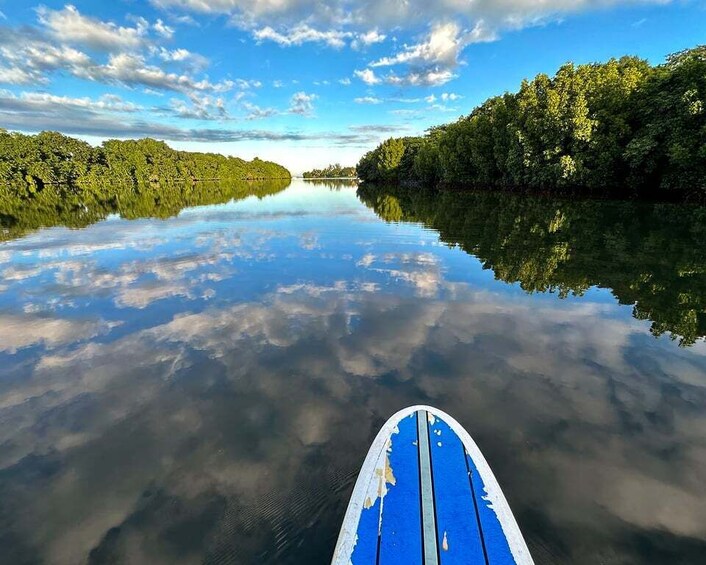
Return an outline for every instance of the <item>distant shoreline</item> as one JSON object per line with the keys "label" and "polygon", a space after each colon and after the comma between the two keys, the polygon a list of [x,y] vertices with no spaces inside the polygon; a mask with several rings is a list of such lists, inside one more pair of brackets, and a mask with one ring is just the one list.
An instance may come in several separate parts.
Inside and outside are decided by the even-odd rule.
{"label": "distant shoreline", "polygon": [[357,177],[308,177],[298,176],[293,178],[295,178],[309,181],[326,180],[361,180]]}
{"label": "distant shoreline", "polygon": [[106,140],[97,148],[84,141],[52,131],[44,131],[34,136],[0,129],[0,203],[10,200],[31,200],[47,186],[65,186],[90,189],[95,188],[104,197],[112,196],[116,185],[166,184],[177,182],[196,182],[200,180],[239,181],[266,179],[291,179],[291,173],[284,167],[276,163],[255,158],[249,161],[240,158],[213,153],[181,151],[173,149],[163,141],[147,138],[132,140]]}

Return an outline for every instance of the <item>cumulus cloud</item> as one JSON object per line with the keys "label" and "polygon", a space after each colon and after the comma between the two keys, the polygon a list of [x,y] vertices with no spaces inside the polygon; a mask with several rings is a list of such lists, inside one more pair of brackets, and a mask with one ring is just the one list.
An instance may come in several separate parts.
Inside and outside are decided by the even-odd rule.
{"label": "cumulus cloud", "polygon": [[[455,78],[454,70],[460,63],[460,54],[467,45],[474,42],[493,40],[495,35],[486,29],[484,23],[480,22],[469,32],[464,31],[456,22],[436,23],[426,38],[418,43],[404,46],[402,50],[393,56],[386,56],[371,62],[365,72],[369,78],[375,77],[372,68],[404,66],[408,69],[403,75],[393,72],[378,81],[383,80],[389,84],[401,86],[440,86]],[[365,82],[362,73],[358,75]]]}
{"label": "cumulus cloud", "polygon": [[[453,0],[447,0],[431,3],[426,0],[410,0],[403,2],[380,2],[376,0],[360,0],[353,2],[346,0],[333,0],[324,4],[316,0],[281,0],[276,2],[269,0],[217,0],[207,2],[203,0],[151,0],[154,5],[165,10],[180,10],[193,13],[229,14],[235,24],[250,26],[262,21],[274,22],[278,25],[290,27],[307,21],[337,29],[356,26],[361,34],[370,29],[371,24],[381,29],[416,25],[430,21],[461,20],[469,24],[484,20],[489,29],[512,29],[534,24],[561,15],[603,8],[607,5],[633,4],[633,0],[549,0],[542,2],[523,0],[461,2]],[[664,0],[641,0],[646,4],[662,3]]]}
{"label": "cumulus cloud", "polygon": [[359,32],[337,29],[317,29],[306,23],[299,24],[278,30],[269,25],[251,30],[252,35],[258,42],[267,41],[272,41],[284,47],[297,46],[307,43],[319,43],[335,49],[340,49],[348,44],[354,49],[360,49],[367,46],[383,42],[387,36],[375,29],[364,32]]}
{"label": "cumulus cloud", "polygon": [[280,113],[277,109],[269,107],[264,108],[252,103],[244,100],[241,104],[242,108],[246,111],[246,120],[253,120],[262,119],[274,116]]}
{"label": "cumulus cloud", "polygon": [[22,92],[18,95],[5,90],[0,90],[0,112],[6,111],[50,113],[56,110],[72,111],[70,110],[121,112],[136,112],[142,108],[134,103],[125,101],[119,96],[111,94],[104,95],[95,100],[88,97],[79,97],[59,96],[42,92]]}
{"label": "cumulus cloud", "polygon": [[262,86],[262,82],[258,80],[254,79],[234,79],[234,83],[239,89],[244,90],[260,88]]}
{"label": "cumulus cloud", "polygon": [[402,75],[390,74],[385,77],[385,82],[392,85],[401,86],[440,86],[445,84],[458,76],[452,70],[446,69],[433,68],[422,70],[412,70]]}
{"label": "cumulus cloud", "polygon": [[301,45],[308,42],[319,43],[323,43],[331,47],[340,48],[345,45],[345,40],[353,35],[349,32],[345,32],[332,30],[328,31],[320,31],[310,27],[308,25],[302,24],[282,33],[275,31],[272,27],[268,26],[254,31],[253,35],[257,41],[270,40],[283,46]]}
{"label": "cumulus cloud", "polygon": [[49,129],[56,130],[75,135],[88,135],[106,138],[123,138],[150,137],[171,141],[234,143],[246,141],[297,142],[328,143],[336,146],[357,147],[365,147],[380,142],[379,136],[352,128],[348,131],[338,132],[325,130],[317,132],[287,131],[282,132],[263,129],[235,128],[183,128],[154,122],[139,120],[116,120],[111,117],[80,114],[81,122],[69,112],[48,116],[42,113],[28,112],[22,114],[15,112],[0,112],[4,127],[36,132]]}
{"label": "cumulus cloud", "polygon": [[161,36],[167,39],[171,39],[174,34],[175,30],[171,27],[165,24],[161,19],[157,19],[157,21],[153,25],[153,29]]}
{"label": "cumulus cloud", "polygon": [[188,75],[169,72],[160,67],[148,64],[143,56],[138,54],[121,53],[116,55],[111,55],[107,63],[103,65],[93,65],[72,70],[75,75],[86,79],[112,83],[118,83],[128,86],[143,86],[160,90],[169,90],[188,94],[195,91],[204,92],[225,92],[232,89],[234,85],[233,81],[227,80],[213,83],[206,79],[197,80]]}
{"label": "cumulus cloud", "polygon": [[355,39],[351,43],[351,47],[354,49],[359,49],[378,43],[383,43],[388,36],[380,32],[376,28],[367,32],[361,33],[357,35]]}
{"label": "cumulus cloud", "polygon": [[358,41],[364,45],[369,45],[382,42],[386,39],[386,35],[381,33],[376,29],[374,29],[362,34],[358,35]]}
{"label": "cumulus cloud", "polygon": [[157,110],[185,119],[208,120],[226,120],[230,117],[225,105],[224,99],[220,97],[216,97],[191,95],[188,103],[181,99],[174,99],[170,100],[168,108],[162,108]]}
{"label": "cumulus cloud", "polygon": [[461,35],[461,30],[458,24],[454,23],[436,24],[426,39],[419,43],[405,46],[403,51],[392,57],[385,57],[370,63],[371,68],[404,64],[421,66],[432,65],[442,65],[450,67],[457,65],[460,52],[464,45],[464,41]]}
{"label": "cumulus cloud", "polygon": [[250,121],[288,114],[294,114],[306,117],[313,116],[314,110],[314,102],[317,98],[317,95],[301,91],[293,94],[290,99],[288,108],[284,109],[280,109],[272,107],[263,107],[250,101],[246,98],[247,94],[243,93],[237,97],[237,101],[242,109],[245,113],[245,119]]}
{"label": "cumulus cloud", "polygon": [[194,75],[208,66],[208,59],[183,48],[168,49],[158,44],[159,40],[171,39],[174,31],[160,19],[153,25],[143,18],[136,18],[134,26],[123,26],[83,15],[71,4],[60,10],[54,10],[44,7],[37,8],[38,27],[4,28],[0,34],[0,82],[23,85],[48,83],[54,73],[63,72],[78,78],[131,88],[140,87],[156,91],[172,91],[189,95],[195,92],[224,92],[234,87],[234,81],[226,80],[212,82],[205,77],[199,79]]}
{"label": "cumulus cloud", "polygon": [[366,84],[369,85],[376,85],[381,83],[382,79],[379,78],[372,69],[365,69],[361,70],[355,70],[354,75]]}
{"label": "cumulus cloud", "polygon": [[[123,27],[111,22],[104,22],[97,19],[82,15],[74,5],[68,5],[62,10],[54,10],[41,6],[37,10],[39,22],[49,30],[53,37],[60,41],[68,43],[78,43],[93,49],[106,51],[125,50],[137,49],[143,45],[149,28],[148,22],[142,18],[137,19],[135,27]],[[159,20],[159,26],[164,32],[167,28]]]}
{"label": "cumulus cloud", "polygon": [[[151,137],[172,141],[228,142],[255,141],[297,141],[324,142],[336,145],[358,147],[379,142],[374,125],[371,129],[352,127],[347,131],[333,131],[305,132],[293,130],[281,132],[262,129],[230,128],[185,128],[160,123],[147,119],[140,119],[141,112],[149,110],[153,113],[168,114],[183,118],[220,121],[232,119],[221,96],[189,97],[190,104],[178,99],[172,99],[166,107],[145,108],[126,101],[115,95],[105,95],[96,99],[86,97],[76,98],[41,93],[27,92],[16,95],[8,91],[0,90],[0,118],[5,128],[34,132],[50,129],[64,132],[71,135],[88,135],[106,138],[122,138]],[[297,93],[292,97],[291,106],[285,111],[306,116],[312,115],[315,94]],[[282,114],[278,109],[259,107],[246,101],[241,103],[248,121]],[[124,114],[119,118],[115,118],[118,113]]]}
{"label": "cumulus cloud", "polygon": [[40,37],[31,30],[17,30],[6,28],[0,34],[0,52],[3,62],[0,66],[0,80],[5,83],[18,84],[46,83],[48,80],[45,74],[62,69],[77,69],[88,66],[92,63],[91,58],[86,54],[72,47],[64,45],[56,45]]}
{"label": "cumulus cloud", "polygon": [[383,100],[379,98],[370,96],[366,96],[364,97],[360,97],[354,98],[354,102],[360,104],[380,104],[384,101]]}
{"label": "cumulus cloud", "polygon": [[[632,3],[632,0],[584,0],[577,2],[558,0],[537,3],[525,0],[462,2],[453,1],[429,2],[421,0],[401,2],[380,2],[376,0],[361,0],[351,3],[345,0],[335,0],[324,5],[314,0],[292,0],[247,2],[243,0],[220,0],[213,2],[198,0],[153,0],[153,4],[166,10],[178,9],[191,12],[229,14],[234,24],[251,31],[256,39],[274,41],[283,46],[301,45],[306,42],[316,42],[340,49],[348,42],[354,50],[386,40],[386,30],[412,28],[433,21],[428,37],[418,43],[406,45],[399,52],[372,61],[368,69],[356,71],[356,76],[369,85],[384,83],[397,86],[440,86],[455,78],[461,52],[470,44],[497,40],[501,32],[539,24],[569,13],[601,8],[608,4]],[[381,77],[375,76],[371,68],[401,66],[407,67],[404,71],[392,71]],[[637,0],[646,3],[660,3],[664,0]]]}
{"label": "cumulus cloud", "polygon": [[20,85],[25,85],[45,81],[41,75],[37,76],[25,69],[18,67],[7,67],[0,65],[0,83]]}
{"label": "cumulus cloud", "polygon": [[210,64],[207,58],[183,48],[169,49],[162,47],[157,48],[153,50],[161,60],[170,63],[182,64],[190,68],[194,71],[199,71],[205,69]]}
{"label": "cumulus cloud", "polygon": [[313,102],[318,96],[301,91],[296,93],[291,97],[289,111],[291,113],[306,116],[312,116],[314,109]]}

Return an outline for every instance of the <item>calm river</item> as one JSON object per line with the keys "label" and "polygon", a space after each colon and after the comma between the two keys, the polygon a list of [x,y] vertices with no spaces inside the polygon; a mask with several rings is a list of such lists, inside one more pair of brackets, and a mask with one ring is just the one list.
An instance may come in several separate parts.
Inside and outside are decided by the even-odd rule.
{"label": "calm river", "polygon": [[414,403],[434,404],[459,420],[477,441],[496,474],[538,564],[704,563],[706,540],[706,210],[684,207],[548,200],[483,194],[429,194],[297,181],[285,189],[177,210],[123,210],[80,223],[82,228],[6,229],[0,241],[0,562],[11,564],[328,563],[358,469],[379,426],[396,410]]}

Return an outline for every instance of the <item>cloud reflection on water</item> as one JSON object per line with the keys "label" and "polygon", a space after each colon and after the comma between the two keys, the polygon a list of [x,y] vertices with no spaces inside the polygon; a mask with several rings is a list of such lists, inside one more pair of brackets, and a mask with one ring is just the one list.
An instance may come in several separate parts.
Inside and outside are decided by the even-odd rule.
{"label": "cloud reflection on water", "polygon": [[[10,281],[11,289],[32,282],[31,294],[68,293],[82,305],[46,316],[5,314],[2,340],[9,376],[0,383],[0,523],[5,533],[3,544],[14,561],[63,563],[120,561],[136,563],[251,562],[328,562],[348,494],[367,447],[382,421],[401,406],[427,401],[456,416],[475,436],[495,470],[539,562],[618,563],[645,560],[641,551],[681,551],[687,558],[703,547],[706,525],[703,485],[706,480],[706,344],[685,349],[649,335],[649,326],[613,303],[589,298],[561,301],[516,292],[500,282],[465,278],[459,267],[475,261],[458,250],[418,245],[435,237],[416,226],[381,240],[378,248],[340,240],[340,230],[350,230],[362,242],[376,239],[379,225],[349,217],[345,226],[278,218],[265,229],[240,222],[226,228],[206,214],[179,236],[180,256],[158,246],[121,255],[105,249],[77,265],[44,263],[52,276]],[[145,279],[170,293],[148,297]],[[201,297],[206,288],[215,292],[209,301]]]}

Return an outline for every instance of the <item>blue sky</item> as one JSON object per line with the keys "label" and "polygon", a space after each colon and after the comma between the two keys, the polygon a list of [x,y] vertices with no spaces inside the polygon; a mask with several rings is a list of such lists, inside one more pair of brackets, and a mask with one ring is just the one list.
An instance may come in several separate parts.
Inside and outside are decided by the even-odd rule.
{"label": "blue sky", "polygon": [[522,78],[553,72],[565,61],[584,63],[632,53],[658,64],[666,54],[706,42],[706,4],[701,0],[414,0],[398,1],[362,0],[115,0],[111,2],[33,2],[0,0],[0,127],[29,132],[52,128],[97,143],[107,138],[155,137],[179,148],[270,159],[283,163],[295,173],[334,162],[353,165],[362,154],[387,136],[421,134],[427,127],[456,119],[490,96],[517,89]]}

